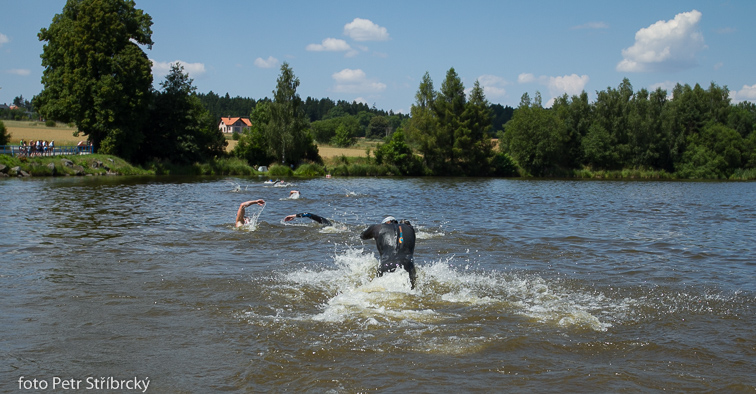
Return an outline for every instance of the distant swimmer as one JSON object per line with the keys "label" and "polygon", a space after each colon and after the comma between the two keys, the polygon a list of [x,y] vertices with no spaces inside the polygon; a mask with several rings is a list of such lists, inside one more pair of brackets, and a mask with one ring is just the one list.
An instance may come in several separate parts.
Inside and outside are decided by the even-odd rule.
{"label": "distant swimmer", "polygon": [[287,222],[295,219],[296,218],[303,218],[301,217],[309,218],[317,222],[326,226],[330,226],[333,224],[329,220],[318,215],[306,212],[296,214],[292,215],[289,215],[284,218],[284,221]]}
{"label": "distant swimmer", "polygon": [[300,192],[296,190],[291,190],[290,193],[289,198],[292,199],[299,199],[300,197]]}
{"label": "distant swimmer", "polygon": [[240,204],[237,214],[235,224],[235,228],[241,227],[249,223],[249,219],[245,215],[245,209],[253,204],[257,204],[261,206],[265,205],[264,199],[259,199],[257,200],[253,200],[244,202]]}
{"label": "distant swimmer", "polygon": [[377,276],[380,277],[386,272],[393,272],[399,267],[403,267],[409,274],[411,288],[414,289],[416,282],[416,272],[414,264],[415,231],[410,222],[405,220],[397,221],[393,216],[388,216],[383,220],[381,224],[376,224],[369,226],[366,230],[361,233],[360,238],[364,240],[371,239],[375,239],[377,248],[380,255],[380,265],[377,270]]}

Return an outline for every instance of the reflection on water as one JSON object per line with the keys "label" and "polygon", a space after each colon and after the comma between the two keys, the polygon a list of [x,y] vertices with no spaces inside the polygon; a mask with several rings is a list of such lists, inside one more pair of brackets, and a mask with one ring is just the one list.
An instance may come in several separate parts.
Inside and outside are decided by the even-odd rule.
{"label": "reflection on water", "polygon": [[[102,376],[151,378],[151,392],[278,391],[437,391],[441,390],[490,391],[506,386],[516,391],[753,391],[756,354],[754,269],[756,222],[755,183],[536,181],[475,179],[379,179],[365,178],[297,180],[301,198],[290,198],[290,189],[265,184],[258,178],[118,178],[12,179],[0,182],[7,205],[0,230],[0,264],[1,363],[0,383],[9,392],[20,376],[41,378]],[[417,230],[418,287],[411,291],[406,271],[375,277],[377,262],[374,241],[360,241],[358,233],[387,215],[410,220]],[[260,197],[269,203],[248,208],[251,225],[235,230],[233,223],[239,203]],[[310,222],[282,222],[285,215],[309,211],[333,220],[334,227]]]}

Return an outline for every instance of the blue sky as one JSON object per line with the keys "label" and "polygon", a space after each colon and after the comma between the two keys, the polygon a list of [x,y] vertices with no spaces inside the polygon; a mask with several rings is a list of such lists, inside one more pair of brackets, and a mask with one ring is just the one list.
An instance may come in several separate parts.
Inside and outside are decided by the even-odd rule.
{"label": "blue sky", "polygon": [[[152,16],[154,47],[145,51],[152,61],[156,88],[173,62],[181,61],[199,91],[255,98],[272,97],[281,64],[287,61],[300,81],[299,96],[363,102],[378,108],[408,114],[423,75],[428,71],[438,91],[448,70],[453,67],[468,90],[479,79],[489,102],[516,107],[523,93],[541,92],[545,106],[562,93],[577,94],[585,90],[593,102],[598,91],[617,87],[626,76],[635,89],[661,87],[669,91],[677,83],[728,86],[733,101],[756,101],[756,1],[675,1],[474,1],[278,1],[136,0],[136,6]],[[42,42],[36,37],[40,29],[49,26],[55,14],[60,13],[66,1],[58,0],[3,1],[0,19],[0,103],[10,103],[17,95],[29,99],[40,92]]]}

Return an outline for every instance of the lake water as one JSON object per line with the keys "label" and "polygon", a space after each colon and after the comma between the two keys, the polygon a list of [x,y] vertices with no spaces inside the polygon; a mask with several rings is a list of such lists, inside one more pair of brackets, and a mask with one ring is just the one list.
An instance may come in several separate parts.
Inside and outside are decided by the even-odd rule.
{"label": "lake water", "polygon": [[[3,210],[0,225],[0,391],[62,391],[73,388],[146,388],[151,393],[268,392],[625,392],[652,391],[755,392],[756,381],[756,183],[520,180],[456,178],[374,178],[292,179],[289,187],[266,186],[263,178],[75,177],[0,180]],[[388,215],[411,220],[418,233],[415,255],[419,286],[411,291],[405,271],[374,278],[377,261],[374,241],[360,241],[359,232]],[[250,208],[248,214],[260,218],[241,230],[232,225],[240,202],[264,198],[267,206]],[[308,211],[333,219],[334,227],[324,227],[305,218],[283,223],[283,216]],[[288,199],[290,189],[301,191],[300,199]]]}

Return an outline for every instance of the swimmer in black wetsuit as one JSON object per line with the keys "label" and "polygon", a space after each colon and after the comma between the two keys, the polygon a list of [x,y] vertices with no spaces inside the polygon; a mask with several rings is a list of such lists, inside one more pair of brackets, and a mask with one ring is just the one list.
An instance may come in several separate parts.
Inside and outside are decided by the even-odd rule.
{"label": "swimmer in black wetsuit", "polygon": [[333,224],[327,219],[317,215],[311,213],[303,212],[305,213],[300,213],[293,215],[289,215],[284,218],[284,221],[287,222],[292,220],[296,218],[299,218],[304,217],[312,219],[312,220],[325,225],[329,226]]}
{"label": "swimmer in black wetsuit", "polygon": [[375,239],[377,248],[380,255],[380,265],[377,271],[377,276],[381,276],[386,272],[393,272],[400,266],[404,268],[409,274],[411,288],[414,289],[416,282],[416,272],[414,264],[415,232],[409,221],[403,220],[399,222],[394,218],[390,216],[384,219],[381,224],[372,225],[360,234],[360,238],[364,240],[371,239]]}

